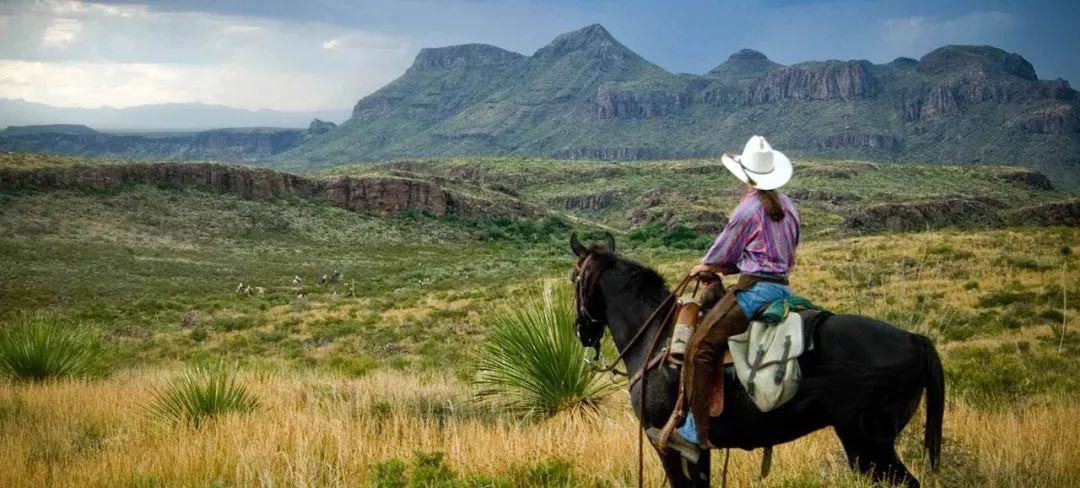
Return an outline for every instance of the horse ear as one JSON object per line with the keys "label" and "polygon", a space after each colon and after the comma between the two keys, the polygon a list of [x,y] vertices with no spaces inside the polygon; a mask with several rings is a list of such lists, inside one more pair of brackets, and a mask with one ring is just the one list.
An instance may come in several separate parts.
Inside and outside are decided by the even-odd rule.
{"label": "horse ear", "polygon": [[579,257],[583,257],[587,254],[587,250],[578,239],[576,233],[572,233],[570,239],[570,247],[572,251],[575,255]]}
{"label": "horse ear", "polygon": [[609,232],[605,232],[605,244],[608,249],[612,254],[616,254],[616,250],[615,241],[613,235]]}

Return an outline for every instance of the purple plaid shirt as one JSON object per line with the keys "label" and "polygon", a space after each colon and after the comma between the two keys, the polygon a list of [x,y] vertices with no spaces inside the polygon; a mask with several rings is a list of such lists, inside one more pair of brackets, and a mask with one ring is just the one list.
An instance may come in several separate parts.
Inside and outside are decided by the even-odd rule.
{"label": "purple plaid shirt", "polygon": [[726,275],[737,272],[747,274],[771,274],[787,276],[795,261],[795,249],[799,240],[799,214],[792,201],[784,194],[778,193],[786,214],[784,219],[779,222],[772,221],[766,214],[757,194],[757,190],[750,190],[743,197],[737,207],[733,210],[729,221],[703,259],[703,263],[719,267]]}

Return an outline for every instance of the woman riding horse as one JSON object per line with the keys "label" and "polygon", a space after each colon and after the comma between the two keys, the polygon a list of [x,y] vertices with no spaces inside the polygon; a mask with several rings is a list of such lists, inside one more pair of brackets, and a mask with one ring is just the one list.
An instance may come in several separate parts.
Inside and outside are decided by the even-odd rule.
{"label": "woman riding horse", "polygon": [[723,407],[709,411],[710,391],[716,369],[725,352],[728,338],[744,332],[758,309],[771,302],[788,298],[791,294],[787,279],[795,260],[795,249],[799,240],[799,214],[792,201],[776,189],[787,183],[792,175],[792,164],[783,153],[773,150],[762,136],[753,136],[747,143],[741,156],[731,157],[724,155],[722,160],[727,169],[747,185],[747,192],[732,213],[729,221],[701,262],[691,270],[692,276],[707,273],[740,274],[740,278],[708,312],[691,337],[688,346],[690,358],[684,370],[684,381],[687,386],[690,414],[683,426],[674,436],[673,447],[697,444],[707,449],[715,447],[709,442],[708,418],[718,416]]}
{"label": "woman riding horse", "polygon": [[[812,311],[802,312],[813,348],[798,357],[802,377],[796,395],[777,408],[763,413],[739,384],[723,390],[724,414],[713,417],[702,405],[709,395],[707,385],[729,335],[740,332],[760,305],[789,295],[784,279],[791,268],[798,239],[798,214],[788,198],[774,191],[791,177],[790,161],[761,138],[754,137],[740,158],[722,158],[729,170],[752,187],[731,217],[731,222],[694,273],[717,269],[726,273],[743,272],[743,278],[706,315],[691,346],[700,357],[685,363],[692,366],[691,413],[679,436],[673,434],[666,450],[653,440],[671,487],[710,487],[710,450],[700,450],[700,445],[749,449],[777,446],[831,425],[840,439],[851,466],[875,479],[917,488],[921,485],[896,454],[895,440],[913,416],[925,390],[926,399],[924,444],[933,469],[937,467],[941,450],[945,387],[940,359],[930,339],[868,317]],[[572,234],[569,246],[578,259],[573,273],[578,335],[583,347],[595,348],[598,359],[601,340],[608,329],[631,378],[628,383],[632,407],[646,433],[660,431],[677,408],[681,371],[664,365],[671,329],[675,297],[655,271],[616,254],[614,238],[609,235],[604,245],[585,246]]]}

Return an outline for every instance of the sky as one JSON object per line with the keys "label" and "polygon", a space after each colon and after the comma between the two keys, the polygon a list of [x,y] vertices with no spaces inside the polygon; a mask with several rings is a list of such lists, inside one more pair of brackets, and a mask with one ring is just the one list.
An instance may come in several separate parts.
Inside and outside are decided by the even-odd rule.
{"label": "sky", "polygon": [[1080,1],[788,0],[688,0],[682,1],[574,0],[314,0],[292,1],[164,0],[144,1],[0,0],[0,96],[62,106],[116,107],[173,102],[199,102],[251,109],[304,110],[349,110],[358,100],[403,74],[421,48],[479,42],[530,55],[559,34],[600,22],[615,38],[645,58],[672,72],[705,73],[741,48],[754,48],[783,64],[826,59],[867,59],[881,64],[900,56],[917,58],[945,44],[988,44],[1021,54],[1033,64],[1040,78],[1080,81]]}

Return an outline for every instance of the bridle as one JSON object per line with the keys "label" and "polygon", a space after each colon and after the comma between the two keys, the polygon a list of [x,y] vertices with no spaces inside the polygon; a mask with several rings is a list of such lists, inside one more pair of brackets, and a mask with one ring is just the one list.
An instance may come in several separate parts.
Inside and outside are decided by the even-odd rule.
{"label": "bridle", "polygon": [[[684,290],[694,277],[688,274],[680,282],[656,308],[646,320],[614,360],[607,364],[594,369],[595,372],[629,376],[626,372],[617,370],[618,364],[642,337],[654,322],[661,310],[668,309],[662,324],[653,336],[648,353],[654,351],[667,326],[671,321],[676,307],[669,307]],[[589,283],[598,281],[603,269],[589,269],[595,253],[590,253],[576,266],[575,291],[575,299],[580,328],[582,317],[592,327],[601,328],[607,325],[606,320],[597,318],[590,314],[585,303],[585,289]],[[590,344],[582,344],[595,350],[591,361],[586,353],[585,361],[591,364],[602,359],[600,341],[603,336],[602,332],[590,340]],[[651,365],[647,363],[633,376],[639,380]]]}
{"label": "bridle", "polygon": [[[581,339],[584,347],[594,349],[594,355],[590,360],[586,350],[585,361],[590,364],[600,360],[602,356],[600,342],[603,335],[603,328],[606,324],[605,320],[596,318],[587,310],[585,293],[586,283],[594,279],[590,271],[589,265],[596,253],[589,253],[584,259],[579,261],[575,269],[575,304],[578,316],[577,322],[579,339]],[[587,343],[583,335],[582,318],[592,330],[598,329],[602,332],[591,339]],[[600,270],[596,270],[597,275],[595,280],[599,279]]]}

